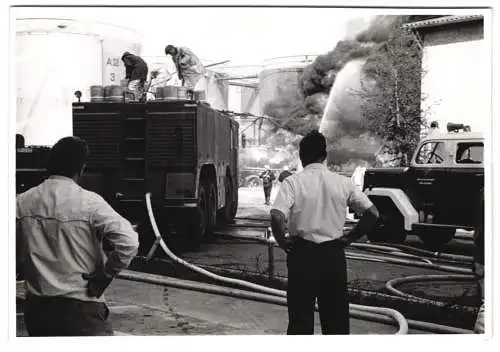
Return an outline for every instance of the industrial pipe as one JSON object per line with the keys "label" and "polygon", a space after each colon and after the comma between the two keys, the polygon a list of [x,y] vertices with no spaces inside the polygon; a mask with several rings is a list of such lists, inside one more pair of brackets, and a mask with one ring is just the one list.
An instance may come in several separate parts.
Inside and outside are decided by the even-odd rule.
{"label": "industrial pipe", "polygon": [[[172,253],[163,240],[159,231],[153,212],[151,202],[151,193],[146,193],[146,204],[149,217],[155,236],[161,247],[169,257],[178,263],[198,273],[218,281],[247,288],[276,296],[286,298],[286,292],[255,284],[242,280],[219,276],[185,261]],[[393,309],[380,307],[373,307],[353,304],[349,304],[350,308],[368,312],[387,315],[398,322],[399,328],[397,334],[408,334],[408,324],[404,316],[399,312]]]}

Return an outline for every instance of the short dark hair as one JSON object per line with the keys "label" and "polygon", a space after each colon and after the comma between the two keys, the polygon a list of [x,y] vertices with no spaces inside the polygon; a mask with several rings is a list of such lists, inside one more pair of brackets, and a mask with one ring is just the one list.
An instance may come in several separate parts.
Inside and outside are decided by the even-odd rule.
{"label": "short dark hair", "polygon": [[299,147],[299,154],[302,164],[305,165],[315,162],[324,161],[327,155],[326,146],[326,140],[323,134],[317,130],[313,130],[306,135],[301,141]]}
{"label": "short dark hair", "polygon": [[125,58],[132,55],[130,52],[126,51],[122,54],[121,60],[125,60],[123,59]]}
{"label": "short dark hair", "polygon": [[86,141],[78,137],[71,136],[69,137],[65,137],[61,139],[52,147],[48,160],[48,166],[47,168],[50,175],[59,175],[69,177],[79,174],[89,155],[89,149]]}
{"label": "short dark hair", "polygon": [[174,50],[175,51],[178,49],[175,46],[171,45],[167,45],[165,49],[165,54],[170,54],[170,51]]}

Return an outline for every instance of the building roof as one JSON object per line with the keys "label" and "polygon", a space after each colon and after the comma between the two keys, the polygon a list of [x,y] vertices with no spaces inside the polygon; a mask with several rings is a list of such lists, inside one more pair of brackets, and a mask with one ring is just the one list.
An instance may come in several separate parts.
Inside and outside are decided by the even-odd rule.
{"label": "building roof", "polygon": [[407,23],[402,26],[403,28],[414,29],[420,29],[424,28],[435,27],[452,24],[459,23],[478,21],[483,20],[483,15],[461,15],[459,16],[444,16],[415,22]]}

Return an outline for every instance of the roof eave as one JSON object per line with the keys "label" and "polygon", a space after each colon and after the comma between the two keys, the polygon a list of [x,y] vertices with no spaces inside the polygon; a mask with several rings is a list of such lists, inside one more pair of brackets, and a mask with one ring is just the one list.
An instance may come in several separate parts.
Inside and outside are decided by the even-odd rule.
{"label": "roof eave", "polygon": [[470,15],[466,16],[446,16],[415,22],[403,24],[401,28],[411,29],[415,30],[422,31],[429,28],[433,28],[462,23],[482,21],[484,19],[483,15]]}

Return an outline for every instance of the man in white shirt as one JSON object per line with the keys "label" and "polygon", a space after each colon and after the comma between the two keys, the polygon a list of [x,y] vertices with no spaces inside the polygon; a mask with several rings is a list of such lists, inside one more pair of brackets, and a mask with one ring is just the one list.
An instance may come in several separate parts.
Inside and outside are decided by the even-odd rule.
{"label": "man in white shirt", "polygon": [[[48,165],[49,178],[39,185],[17,196],[16,225],[16,263],[25,280],[26,288],[26,299],[24,309],[25,322],[29,336],[64,336],[113,335],[112,327],[107,319],[109,311],[105,303],[103,293],[118,272],[129,265],[138,250],[138,236],[128,221],[122,217],[98,194],[83,189],[77,183],[82,174],[89,151],[85,141],[77,137],[66,137],[57,142],[51,150]],[[103,248],[103,242],[110,244],[113,249],[107,256]]]}
{"label": "man in white shirt", "polygon": [[[271,210],[271,224],[274,236],[281,248],[287,251],[288,282],[287,297],[289,320],[287,334],[314,334],[314,306],[317,298],[323,334],[349,334],[349,307],[347,285],[347,274],[344,247],[362,236],[374,227],[378,218],[378,211],[365,194],[361,192],[349,178],[337,174],[328,170],[324,164],[327,155],[325,137],[317,131],[313,131],[304,137],[300,143],[299,154],[304,170],[294,174],[284,180]],[[362,216],[355,228],[346,235],[342,234],[348,206]],[[285,237],[285,223],[288,218],[290,238]]]}

